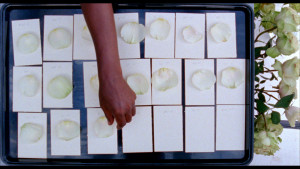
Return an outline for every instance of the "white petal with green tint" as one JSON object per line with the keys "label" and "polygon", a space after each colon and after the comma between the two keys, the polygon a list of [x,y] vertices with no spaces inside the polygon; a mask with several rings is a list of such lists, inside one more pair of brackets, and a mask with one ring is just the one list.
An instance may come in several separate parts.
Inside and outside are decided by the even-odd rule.
{"label": "white petal with green tint", "polygon": [[68,120],[64,120],[62,121],[56,125],[55,130],[56,132],[56,136],[60,139],[67,141],[71,140],[79,136],[80,134],[80,126],[77,122]]}
{"label": "white petal with green tint", "polygon": [[226,87],[229,88],[233,89],[236,88],[244,82],[243,79],[244,75],[242,73],[240,69],[233,67],[229,67],[225,69],[221,72],[221,84]]}
{"label": "white petal with green tint", "polygon": [[134,74],[127,77],[127,82],[131,89],[138,95],[142,95],[148,92],[149,87],[149,83],[147,79],[141,74]]}
{"label": "white petal with green tint", "polygon": [[203,36],[203,35],[195,30],[192,26],[186,26],[183,30],[182,32],[184,40],[190,43],[195,43],[201,40]]}
{"label": "white petal with green tint", "polygon": [[99,92],[99,81],[98,74],[97,74],[93,76],[92,76],[90,80],[90,85],[95,92]]}
{"label": "white petal with green tint", "polygon": [[210,33],[213,38],[216,42],[227,42],[231,36],[231,30],[229,26],[227,24],[223,23],[217,23],[213,25],[210,29]]}
{"label": "white petal with green tint", "polygon": [[174,70],[167,68],[160,68],[160,69],[153,73],[152,78],[152,84],[154,88],[160,91],[165,91],[172,88],[176,87],[178,83],[178,76]]}
{"label": "white petal with green tint", "polygon": [[18,38],[17,43],[17,48],[20,52],[24,54],[28,54],[32,53],[37,50],[40,44],[40,39],[35,35],[30,33],[26,33],[22,35]]}
{"label": "white petal with green tint", "polygon": [[109,137],[113,135],[116,129],[116,125],[114,122],[112,125],[108,125],[108,122],[105,116],[103,116],[99,117],[94,123],[94,127],[93,125],[94,129],[95,135],[100,138],[105,138]]}
{"label": "white petal with green tint", "polygon": [[83,39],[91,42],[93,41],[89,30],[87,26],[85,25],[82,30],[82,34],[81,35]]}
{"label": "white petal with green tint", "polygon": [[57,76],[50,80],[49,84],[48,82],[47,90],[48,94],[52,97],[58,99],[63,99],[67,97],[71,92],[73,88],[72,84],[70,80],[63,76]]}
{"label": "white petal with green tint", "polygon": [[121,29],[121,31],[120,33],[122,38],[126,43],[131,44],[136,44],[140,42],[144,39],[145,35],[145,29],[144,25],[140,24],[139,24],[136,22],[130,22],[125,24],[124,24]]}
{"label": "white petal with green tint", "polygon": [[156,19],[150,26],[150,29],[149,29],[151,37],[157,40],[164,40],[168,37],[170,30],[170,25],[168,21],[162,18],[160,18]]}
{"label": "white petal with green tint", "polygon": [[48,40],[51,46],[56,49],[62,49],[66,48],[70,46],[72,42],[72,37],[71,33],[67,30],[63,28],[56,28],[50,32],[48,36]]}
{"label": "white petal with green tint", "polygon": [[20,129],[21,130],[20,132],[19,141],[26,144],[30,144],[38,142],[43,135],[43,126],[39,125],[40,124],[30,123],[26,123],[22,125]]}
{"label": "white petal with green tint", "polygon": [[34,75],[27,75],[23,77],[18,81],[18,88],[22,95],[29,97],[32,97],[36,95],[39,89],[40,85],[39,81],[37,79]]}
{"label": "white petal with green tint", "polygon": [[201,91],[203,90],[207,90],[211,88],[215,83],[216,82],[216,78],[213,72],[212,72],[208,70],[199,70],[195,72],[192,77],[192,83],[194,86],[195,87]]}

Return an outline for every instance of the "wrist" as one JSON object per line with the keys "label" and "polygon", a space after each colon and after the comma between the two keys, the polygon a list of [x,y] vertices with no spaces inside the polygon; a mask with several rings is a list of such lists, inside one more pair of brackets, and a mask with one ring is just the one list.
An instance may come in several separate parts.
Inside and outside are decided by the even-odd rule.
{"label": "wrist", "polygon": [[113,83],[121,79],[123,79],[122,72],[121,70],[116,70],[118,69],[109,68],[111,69],[99,69],[98,71],[98,75],[100,84],[103,84],[107,82],[109,83]]}

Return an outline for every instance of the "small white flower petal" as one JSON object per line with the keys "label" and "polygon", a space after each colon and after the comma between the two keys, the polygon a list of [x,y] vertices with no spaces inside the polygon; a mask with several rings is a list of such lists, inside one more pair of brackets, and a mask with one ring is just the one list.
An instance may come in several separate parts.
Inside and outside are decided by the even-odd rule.
{"label": "small white flower petal", "polygon": [[296,120],[300,121],[299,120],[300,116],[300,109],[299,107],[291,106],[289,108],[284,111],[285,115],[288,120],[291,127],[295,127]]}
{"label": "small white flower petal", "polygon": [[229,67],[225,69],[221,72],[221,81],[222,85],[228,88],[234,89],[235,88],[236,88],[244,82],[243,77],[244,77],[240,69],[233,67]]}
{"label": "small white flower petal", "polygon": [[227,42],[231,36],[231,30],[229,26],[227,24],[223,23],[217,23],[213,25],[210,29],[210,33],[213,38],[216,42]]}
{"label": "small white flower petal", "polygon": [[51,46],[56,49],[63,49],[69,47],[72,42],[72,37],[71,33],[67,30],[63,28],[56,28],[50,32],[48,36],[48,40]]}
{"label": "small white flower petal", "polygon": [[32,53],[37,50],[40,44],[40,39],[35,35],[30,33],[27,33],[23,34],[18,38],[17,43],[17,48],[20,52],[24,54],[28,54]]}
{"label": "small white flower petal", "polygon": [[90,80],[90,85],[95,92],[99,92],[99,81],[98,74],[97,74],[93,76],[92,76]]}
{"label": "small white flower petal", "polygon": [[195,43],[201,40],[203,36],[203,35],[195,30],[192,26],[186,26],[183,30],[182,32],[184,40],[190,43]]}
{"label": "small white flower petal", "polygon": [[40,86],[39,82],[35,76],[33,75],[27,75],[23,77],[18,81],[18,88],[21,94],[28,97],[32,97],[36,95],[38,93],[39,87]]}
{"label": "small white flower petal", "polygon": [[157,40],[164,40],[168,37],[170,30],[170,25],[168,21],[162,18],[159,18],[155,20],[150,26],[150,33],[151,37]]}
{"label": "small white flower petal", "polygon": [[149,83],[145,77],[141,74],[134,74],[127,77],[127,82],[131,89],[138,95],[142,95],[148,92],[149,87]]}
{"label": "small white flower petal", "polygon": [[102,116],[100,117],[95,121],[94,126],[94,131],[96,136],[100,138],[106,138],[112,136],[116,131],[116,125],[114,122],[112,125],[108,125],[108,122],[105,116]]}
{"label": "small white flower petal", "polygon": [[144,39],[146,30],[145,29],[144,25],[140,24],[139,24],[136,22],[129,22],[122,26],[121,31],[120,33],[122,38],[126,43],[131,44],[136,44],[140,42]]}
{"label": "small white flower petal", "polygon": [[50,80],[47,87],[47,91],[50,96],[57,99],[63,99],[67,97],[71,92],[73,88],[71,81],[65,77],[60,75],[61,76],[57,76]]}
{"label": "small white flower petal", "polygon": [[60,139],[67,141],[71,140],[79,136],[80,134],[80,126],[77,122],[68,120],[64,120],[62,121],[56,125],[55,129],[57,137]]}
{"label": "small white flower petal", "polygon": [[43,126],[39,125],[40,124],[30,123],[26,123],[21,126],[20,136],[19,138],[21,143],[30,144],[38,142],[43,135]]}
{"label": "small white flower petal", "polygon": [[178,83],[178,76],[174,70],[167,68],[160,68],[160,69],[153,73],[152,79],[152,83],[154,88],[160,91],[165,91],[172,88],[176,87]]}
{"label": "small white flower petal", "polygon": [[199,70],[195,72],[192,77],[192,83],[194,86],[195,87],[201,91],[203,90],[207,90],[211,88],[215,83],[216,82],[216,78],[213,72],[212,72],[208,70]]}
{"label": "small white flower petal", "polygon": [[85,25],[82,30],[82,34],[81,35],[83,39],[88,41],[91,42],[93,41],[92,38],[91,34],[87,26]]}

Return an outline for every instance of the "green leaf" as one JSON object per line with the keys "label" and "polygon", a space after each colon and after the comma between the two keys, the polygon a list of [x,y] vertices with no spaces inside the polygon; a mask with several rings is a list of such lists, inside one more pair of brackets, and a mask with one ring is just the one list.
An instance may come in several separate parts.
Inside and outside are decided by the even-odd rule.
{"label": "green leaf", "polygon": [[261,3],[254,3],[254,13],[255,17],[259,17],[260,15],[260,7]]}
{"label": "green leaf", "polygon": [[258,74],[263,72],[263,64],[264,62],[263,61],[258,63],[256,61],[255,64],[255,75],[259,75]]}
{"label": "green leaf", "polygon": [[282,143],[282,141],[281,137],[277,137],[280,143],[281,141]]}
{"label": "green leaf", "polygon": [[294,99],[295,95],[296,94],[290,94],[292,95],[288,95],[281,98],[274,106],[276,108],[288,108],[292,100]]}
{"label": "green leaf", "polygon": [[260,8],[261,12],[264,12],[262,13],[267,14],[271,12],[275,11],[275,4],[273,3],[261,3]]}
{"label": "green leaf", "polygon": [[256,107],[257,105],[257,111],[261,114],[265,113],[268,109],[269,111],[269,107],[265,105],[263,101],[258,99],[255,99],[256,104],[257,103]]}
{"label": "green leaf", "polygon": [[261,54],[260,54],[262,50],[266,50],[265,47],[266,46],[262,47],[256,47],[255,50],[255,57],[256,59],[261,57]]}
{"label": "green leaf", "polygon": [[258,82],[259,82],[259,78],[257,77],[255,77],[255,81]]}
{"label": "green leaf", "polygon": [[258,95],[259,100],[260,100],[264,102],[266,102],[265,97],[262,92],[259,92]]}
{"label": "green leaf", "polygon": [[272,44],[273,38],[271,38],[267,43],[265,47],[265,51],[266,50],[272,46]]}
{"label": "green leaf", "polygon": [[280,113],[275,111],[274,110],[271,114],[271,119],[273,124],[276,124],[280,123],[280,122],[281,118],[280,120],[281,117]]}
{"label": "green leaf", "polygon": [[260,72],[260,68],[259,70],[258,64],[259,63],[255,62],[255,75],[258,75]]}
{"label": "green leaf", "polygon": [[260,9],[260,7],[261,3],[254,3],[254,11],[255,13],[259,11]]}
{"label": "green leaf", "polygon": [[264,68],[264,60],[260,62],[259,65],[260,68],[263,72]]}
{"label": "green leaf", "polygon": [[290,7],[297,11],[299,14],[300,10],[300,3],[290,3],[289,6]]}
{"label": "green leaf", "polygon": [[274,10],[273,10],[270,12],[265,14],[260,18],[262,18],[261,22],[261,26],[263,26],[265,30],[272,29],[274,27],[276,27],[276,23],[275,20],[276,16],[280,13]]}
{"label": "green leaf", "polygon": [[273,58],[275,58],[281,54],[277,48],[275,47],[277,46],[273,46],[273,47],[267,49],[266,52],[267,55]]}
{"label": "green leaf", "polygon": [[257,84],[256,83],[255,88],[258,88],[259,86],[259,84]]}
{"label": "green leaf", "polygon": [[263,80],[259,83],[262,84],[266,82],[266,80]]}

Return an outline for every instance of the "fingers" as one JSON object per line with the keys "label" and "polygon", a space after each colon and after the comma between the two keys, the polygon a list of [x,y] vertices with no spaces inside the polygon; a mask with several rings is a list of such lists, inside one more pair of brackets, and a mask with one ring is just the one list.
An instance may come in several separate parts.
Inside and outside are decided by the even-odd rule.
{"label": "fingers", "polygon": [[134,105],[132,108],[131,114],[132,112],[132,116],[135,116],[136,112],[136,107]]}
{"label": "fingers", "polygon": [[117,124],[117,129],[119,130],[123,128],[126,124],[126,119],[124,114],[117,114],[115,118],[116,118]]}
{"label": "fingers", "polygon": [[132,116],[130,112],[129,112],[125,114],[126,121],[127,123],[131,122],[132,118]]}
{"label": "fingers", "polygon": [[109,125],[112,125],[114,121],[114,117],[106,108],[102,107],[102,108],[107,119]]}
{"label": "fingers", "polygon": [[131,122],[132,120],[132,116],[134,116],[136,112],[136,109],[134,105],[130,110],[123,114],[121,113],[117,114],[116,118],[117,124],[118,122],[117,128],[119,129],[123,128],[126,124],[127,123]]}

